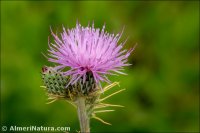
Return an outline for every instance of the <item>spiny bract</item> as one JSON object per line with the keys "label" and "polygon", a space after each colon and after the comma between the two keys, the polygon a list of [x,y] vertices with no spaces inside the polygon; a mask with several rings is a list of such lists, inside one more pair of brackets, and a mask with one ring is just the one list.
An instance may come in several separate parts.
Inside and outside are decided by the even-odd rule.
{"label": "spiny bract", "polygon": [[48,94],[58,96],[67,98],[71,98],[73,99],[78,96],[81,96],[88,95],[93,92],[97,89],[96,86],[94,79],[91,73],[87,73],[87,77],[85,82],[83,84],[83,80],[81,77],[75,84],[66,86],[69,82],[70,80],[70,76],[64,76],[62,72],[56,70],[52,67],[50,67],[44,66],[42,69],[42,78],[46,89],[48,93]]}

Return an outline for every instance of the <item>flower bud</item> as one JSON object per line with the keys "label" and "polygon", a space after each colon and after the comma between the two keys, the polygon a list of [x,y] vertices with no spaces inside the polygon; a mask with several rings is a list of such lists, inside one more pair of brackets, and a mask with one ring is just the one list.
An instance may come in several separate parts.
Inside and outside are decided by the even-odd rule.
{"label": "flower bud", "polygon": [[72,85],[68,82],[70,82],[70,76],[65,76],[64,77],[63,72],[55,70],[53,67],[49,67],[45,66],[42,69],[42,78],[46,89],[48,93],[49,94],[51,95],[64,97],[69,99],[70,97],[70,100],[75,99],[79,96],[86,96],[95,91],[96,89],[96,84],[94,79],[92,73],[88,72],[86,73],[86,77],[84,80],[82,76],[76,83]]}
{"label": "flower bud", "polygon": [[66,85],[69,81],[69,77],[64,77],[61,72],[59,72],[55,70],[51,67],[46,67],[45,65],[42,69],[42,77],[44,84],[46,87],[46,89],[49,94],[57,95],[61,96],[68,97],[68,93],[66,88],[65,87]]}

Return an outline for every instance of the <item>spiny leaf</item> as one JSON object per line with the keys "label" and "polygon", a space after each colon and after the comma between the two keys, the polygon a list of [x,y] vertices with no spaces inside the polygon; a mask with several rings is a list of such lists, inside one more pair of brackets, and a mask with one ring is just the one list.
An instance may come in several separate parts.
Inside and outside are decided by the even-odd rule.
{"label": "spiny leaf", "polygon": [[66,101],[76,108],[76,105],[72,102],[68,100],[66,100]]}
{"label": "spiny leaf", "polygon": [[125,90],[126,89],[122,89],[120,90],[115,92],[99,100],[99,102],[101,102],[116,94],[121,92]]}
{"label": "spiny leaf", "polygon": [[98,109],[99,108],[112,107],[125,107],[121,105],[109,104],[103,103],[99,103],[93,108]]}
{"label": "spiny leaf", "polygon": [[59,99],[53,99],[53,100],[46,103],[46,104],[50,104],[58,100]]}
{"label": "spiny leaf", "polygon": [[103,92],[100,93],[102,93],[106,92],[108,90],[117,85],[119,86],[119,82],[115,82],[111,84],[105,87],[104,86]]}
{"label": "spiny leaf", "polygon": [[91,117],[93,118],[100,121],[101,122],[107,125],[112,125],[112,124],[105,121],[98,117],[94,115],[94,116]]}
{"label": "spiny leaf", "polygon": [[45,88],[46,90],[46,86],[40,86],[41,88]]}
{"label": "spiny leaf", "polygon": [[94,111],[95,114],[98,113],[111,112],[116,111],[114,110],[97,110],[99,111]]}

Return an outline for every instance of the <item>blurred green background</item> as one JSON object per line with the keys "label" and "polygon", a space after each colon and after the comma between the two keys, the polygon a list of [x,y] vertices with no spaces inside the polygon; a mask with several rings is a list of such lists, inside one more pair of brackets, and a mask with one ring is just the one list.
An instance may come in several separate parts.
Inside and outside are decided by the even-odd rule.
{"label": "blurred green background", "polygon": [[175,132],[180,131],[191,132],[195,132],[199,131],[199,49],[199,2],[173,1],[154,1],[149,2],[145,1],[124,2],[120,1],[100,2],[85,1],[77,2],[70,1],[66,2],[62,1],[58,2],[48,1],[37,2],[23,1],[13,2],[1,1],[1,124],[8,126],[12,125],[23,126],[28,126],[32,125],[39,126],[70,126],[72,131],[79,130],[79,124],[75,108],[64,101],[58,101],[49,105],[45,104],[47,97],[44,91],[40,86],[42,84],[40,72],[43,65],[54,65],[47,62],[41,53],[45,53],[48,48],[48,37],[50,34],[50,25],[54,31],[61,29],[62,24],[70,28],[74,27],[77,19],[85,26],[94,20],[96,27],[101,27],[106,22],[106,31],[117,33],[121,31],[124,25],[125,28],[122,40],[129,38],[125,47],[129,48],[138,43],[137,47],[133,54],[129,57],[129,62],[133,64],[125,70],[128,76],[109,77],[113,81],[120,81],[120,87],[115,87],[110,93],[121,88],[127,88],[124,92],[116,95],[106,102],[124,105],[124,108],[116,108],[116,112],[102,114],[101,117],[112,124],[112,126],[105,125],[96,120],[92,120],[91,127],[91,131],[100,132],[106,131],[117,132]]}

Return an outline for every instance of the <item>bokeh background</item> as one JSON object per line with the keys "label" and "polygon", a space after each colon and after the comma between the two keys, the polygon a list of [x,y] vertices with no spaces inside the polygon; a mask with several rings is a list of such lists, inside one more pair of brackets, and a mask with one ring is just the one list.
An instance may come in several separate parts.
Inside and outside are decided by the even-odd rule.
{"label": "bokeh background", "polygon": [[133,64],[124,71],[129,75],[125,76],[109,77],[113,81],[120,81],[120,87],[115,87],[108,94],[121,88],[126,88],[126,91],[116,95],[106,102],[124,105],[124,108],[116,108],[116,112],[100,114],[100,116],[105,120],[113,124],[111,126],[107,126],[96,120],[92,120],[91,127],[91,131],[96,132],[103,132],[105,131],[116,132],[199,132],[199,1],[140,1],[129,1],[125,2],[119,1],[111,1],[107,2],[103,1],[96,2],[90,1],[82,1],[78,2],[69,1],[65,2],[47,1],[25,1],[11,2],[1,1],[1,125],[7,125],[28,126],[32,125],[39,126],[70,126],[72,131],[79,130],[79,124],[75,108],[64,101],[58,101],[49,105],[45,104],[47,97],[44,91],[40,86],[42,84],[40,72],[43,65],[54,65],[47,62],[41,52],[46,53],[48,46],[48,36],[50,36],[50,26],[56,31],[60,31],[62,24],[70,28],[74,27],[77,19],[85,26],[90,22],[95,21],[95,27],[101,28],[106,22],[106,31],[113,33],[119,33],[125,25],[125,28],[122,40],[129,38],[125,47],[129,48],[138,43],[137,47],[133,54],[129,57],[129,62]]}

